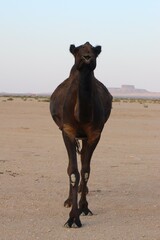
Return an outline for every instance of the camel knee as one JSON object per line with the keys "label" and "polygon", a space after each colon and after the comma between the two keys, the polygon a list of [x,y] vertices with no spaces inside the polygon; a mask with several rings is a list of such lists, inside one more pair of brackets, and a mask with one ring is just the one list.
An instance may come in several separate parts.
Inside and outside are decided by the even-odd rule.
{"label": "camel knee", "polygon": [[84,178],[85,182],[87,182],[89,178],[89,173],[87,172],[84,173]]}
{"label": "camel knee", "polygon": [[77,172],[70,174],[70,183],[74,188],[74,186],[78,186],[80,177],[78,171]]}
{"label": "camel knee", "polygon": [[83,181],[87,183],[89,179],[90,171],[87,169],[82,169],[81,173],[82,179]]}
{"label": "camel knee", "polygon": [[70,182],[73,187],[75,186],[76,182],[76,175],[75,174],[71,174],[70,178]]}

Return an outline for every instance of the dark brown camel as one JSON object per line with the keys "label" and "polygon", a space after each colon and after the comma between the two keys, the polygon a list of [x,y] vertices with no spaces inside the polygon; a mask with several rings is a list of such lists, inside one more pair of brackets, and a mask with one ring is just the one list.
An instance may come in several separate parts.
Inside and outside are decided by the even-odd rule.
{"label": "dark brown camel", "polygon": [[[64,203],[64,207],[72,207],[70,212],[68,221],[65,224],[66,227],[81,227],[80,214],[87,215],[92,215],[92,213],[88,207],[88,203],[86,199],[86,195],[88,191],[87,184],[90,173],[90,163],[92,155],[99,141],[105,123],[108,119],[110,115],[112,103],[112,96],[104,85],[96,79],[93,72],[96,67],[96,59],[101,51],[101,46],[94,47],[88,42],[78,47],[71,45],[70,50],[76,60],[71,70],[69,78],[68,78],[58,86],[51,96],[50,105],[51,116],[62,132],[64,141],[68,154],[69,160],[68,171],[70,187],[68,199]],[[82,140],[82,148],[80,152],[81,158],[81,180],[79,188],[79,192],[81,193],[80,201],[78,207],[78,187],[80,179],[80,175],[78,170],[77,161],[78,140]]]}

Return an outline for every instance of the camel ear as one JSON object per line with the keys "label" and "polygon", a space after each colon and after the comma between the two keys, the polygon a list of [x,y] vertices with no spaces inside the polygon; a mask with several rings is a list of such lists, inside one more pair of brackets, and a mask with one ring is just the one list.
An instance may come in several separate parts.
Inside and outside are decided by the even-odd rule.
{"label": "camel ear", "polygon": [[69,49],[72,54],[74,54],[74,52],[75,48],[76,48],[74,44],[71,44]]}
{"label": "camel ear", "polygon": [[95,49],[96,56],[98,56],[101,52],[101,46],[97,46],[93,49]]}

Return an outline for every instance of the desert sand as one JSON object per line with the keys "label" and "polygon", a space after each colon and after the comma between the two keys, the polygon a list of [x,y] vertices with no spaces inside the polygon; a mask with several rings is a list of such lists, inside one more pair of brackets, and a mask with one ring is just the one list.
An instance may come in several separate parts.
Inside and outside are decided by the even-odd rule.
{"label": "desert sand", "polygon": [[67,229],[62,226],[68,220],[69,209],[63,207],[63,203],[68,195],[67,156],[60,131],[51,119],[48,102],[30,98],[26,99],[18,98],[11,99],[0,97],[0,144],[1,148],[0,153],[0,240],[64,240],[140,240],[160,240],[160,104],[156,103],[142,103],[114,102],[111,116],[104,129],[100,142],[93,155],[91,166],[91,175],[89,181],[89,193],[88,195],[89,207],[94,214],[93,216],[82,216],[81,219],[83,226],[79,229]]}

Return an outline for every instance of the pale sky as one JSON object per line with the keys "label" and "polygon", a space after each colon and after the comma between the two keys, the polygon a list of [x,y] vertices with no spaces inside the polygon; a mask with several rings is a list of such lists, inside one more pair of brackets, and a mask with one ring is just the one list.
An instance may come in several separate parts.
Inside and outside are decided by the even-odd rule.
{"label": "pale sky", "polygon": [[95,71],[96,77],[108,87],[119,87],[123,84],[131,84],[138,88],[144,88],[150,91],[160,91],[160,0],[87,0],[78,1],[74,0],[26,0],[0,0],[0,92],[27,93],[25,92],[40,93],[49,93],[53,91],[57,85],[67,78],[74,61],[73,57],[69,51],[69,44],[81,45],[88,41],[94,46],[98,45],[102,45],[102,51],[97,60],[97,67]]}

